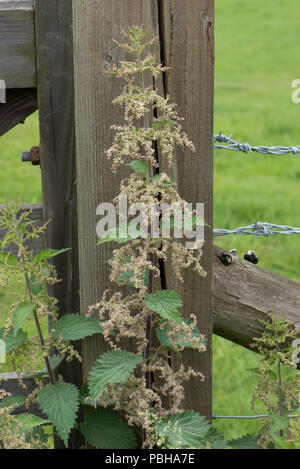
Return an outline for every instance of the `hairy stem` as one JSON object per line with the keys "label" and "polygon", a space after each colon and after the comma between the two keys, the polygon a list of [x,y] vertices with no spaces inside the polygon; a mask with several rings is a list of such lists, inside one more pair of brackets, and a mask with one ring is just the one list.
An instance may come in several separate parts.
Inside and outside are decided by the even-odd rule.
{"label": "hairy stem", "polygon": [[[151,344],[152,322],[152,316],[148,314],[146,321],[146,339],[147,343],[145,351],[145,357],[146,363],[147,369],[150,364]],[[154,274],[153,270],[149,270],[149,282],[148,293],[152,294],[154,291]],[[146,385],[147,388],[150,389],[152,384],[151,373],[150,371],[146,371],[145,375]],[[145,90],[145,86],[144,75],[142,71],[139,75],[140,82],[140,86],[143,93]],[[152,180],[153,174],[153,168],[151,163],[149,160],[148,165],[148,181]],[[149,253],[149,260],[152,265],[155,261],[154,254]],[[148,130],[149,127],[149,121],[147,113],[145,115],[145,125]],[[138,65],[141,66],[141,53],[138,56]]]}
{"label": "hairy stem", "polygon": [[[21,254],[20,259],[24,275],[26,287],[27,292],[32,303],[34,302],[34,299],[31,288],[28,274],[25,263],[24,255],[22,250],[24,247],[23,239],[19,229],[17,219],[15,225],[18,237],[20,241],[21,247],[21,251],[20,249]],[[36,326],[37,331],[42,349],[45,345],[45,342],[41,328],[36,308],[33,310],[33,314]],[[44,357],[44,359],[48,373],[50,382],[53,386],[56,382],[48,357]]]}
{"label": "hairy stem", "polygon": [[[280,416],[283,416],[283,401],[282,384],[282,377],[281,366],[281,362],[279,358],[278,363],[278,390],[279,408]],[[283,430],[280,430],[280,436],[283,437]]]}

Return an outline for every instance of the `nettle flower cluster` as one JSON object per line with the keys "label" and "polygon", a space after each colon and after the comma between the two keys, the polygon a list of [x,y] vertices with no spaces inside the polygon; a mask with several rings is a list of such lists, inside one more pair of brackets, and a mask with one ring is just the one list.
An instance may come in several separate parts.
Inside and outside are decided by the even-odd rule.
{"label": "nettle flower cluster", "polygon": [[[131,287],[132,293],[126,296],[119,292],[112,295],[107,290],[101,302],[90,307],[89,314],[93,316],[98,315],[105,339],[111,350],[97,361],[90,374],[88,386],[91,398],[100,406],[107,407],[113,405],[114,409],[123,411],[130,425],[135,425],[144,432],[144,447],[154,447],[158,441],[157,423],[162,418],[168,426],[170,416],[179,415],[186,416],[182,408],[184,396],[184,383],[195,376],[203,380],[205,376],[189,367],[185,368],[182,364],[175,370],[169,353],[180,354],[186,347],[202,352],[206,350],[205,339],[198,329],[195,314],[183,319],[178,311],[182,306],[182,301],[176,291],[155,289],[161,274],[158,261],[170,261],[175,276],[183,283],[183,270],[190,267],[202,277],[206,276],[200,264],[202,251],[198,249],[192,250],[186,248],[183,243],[169,235],[164,236],[164,228],[174,229],[174,216],[167,227],[160,221],[158,237],[139,237],[133,240],[120,238],[118,228],[112,236],[106,236],[99,242],[116,241],[124,244],[113,252],[113,256],[109,263],[111,271],[110,280],[118,285]],[[156,58],[148,51],[155,41],[144,42],[145,35],[139,27],[131,28],[126,36],[130,42],[118,45],[136,58],[131,61],[122,61],[119,67],[113,66],[108,74],[124,79],[126,83],[122,94],[113,101],[123,108],[125,125],[111,126],[115,133],[113,145],[106,152],[107,158],[112,159],[112,170],[116,171],[121,164],[127,163],[134,172],[122,182],[119,195],[114,201],[117,208],[122,197],[126,197],[130,205],[140,203],[145,205],[148,227],[152,216],[161,217],[160,207],[164,204],[171,207],[173,203],[184,210],[186,203],[180,196],[167,174],[159,172],[159,158],[166,158],[169,166],[173,166],[176,146],[195,151],[194,146],[182,129],[180,117],[168,98],[160,96],[154,86],[155,79],[168,68],[156,64]],[[124,368],[117,379],[103,378],[109,365]],[[192,227],[200,222],[192,210],[189,214]],[[151,86],[144,86],[147,78]],[[156,206],[156,215],[152,212]]]}

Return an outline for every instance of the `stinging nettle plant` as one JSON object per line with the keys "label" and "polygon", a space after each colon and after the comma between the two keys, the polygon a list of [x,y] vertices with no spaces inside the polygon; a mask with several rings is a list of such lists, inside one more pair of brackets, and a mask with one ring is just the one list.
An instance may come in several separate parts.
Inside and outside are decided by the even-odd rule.
{"label": "stinging nettle plant", "polygon": [[[64,254],[68,249],[57,250],[51,249],[42,250],[35,256],[28,246],[28,241],[39,238],[45,232],[47,225],[37,227],[30,217],[30,211],[21,211],[21,203],[9,202],[0,210],[0,230],[5,230],[6,234],[0,245],[0,288],[7,288],[15,299],[10,309],[4,327],[0,328],[0,339],[5,342],[6,354],[10,359],[11,365],[18,376],[20,386],[26,389],[27,380],[33,381],[35,388],[26,399],[22,396],[12,396],[0,388],[0,449],[23,448],[46,448],[48,438],[42,428],[53,424],[59,436],[67,446],[70,431],[75,425],[79,404],[79,391],[73,384],[64,382],[61,378],[57,379],[55,372],[63,360],[82,359],[70,342],[101,332],[98,321],[78,314],[73,314],[57,319],[57,300],[47,294],[48,287],[58,281],[54,267],[49,262],[53,257]],[[43,419],[27,412],[14,416],[13,412],[24,405],[28,408],[32,403],[37,403],[49,419]],[[30,337],[23,328],[29,320],[35,324],[36,333]],[[42,331],[45,320],[50,322],[49,332]],[[19,287],[22,293],[16,293],[16,283]],[[48,376],[49,384],[43,379]]]}
{"label": "stinging nettle plant", "polygon": [[[100,407],[112,407],[123,412],[129,424],[142,430],[144,438],[143,448],[151,448],[155,446],[181,448],[205,445],[204,437],[209,427],[204,418],[192,411],[183,411],[184,383],[194,377],[204,379],[203,374],[181,364],[176,370],[170,363],[170,351],[179,355],[186,347],[205,352],[205,339],[198,329],[195,314],[184,320],[178,311],[182,306],[181,298],[175,291],[155,289],[160,273],[158,261],[171,261],[174,274],[181,282],[183,270],[191,266],[201,277],[205,276],[200,261],[202,253],[200,249],[190,250],[172,237],[163,238],[161,222],[159,236],[154,238],[150,236],[133,239],[121,236],[121,227],[110,231],[99,242],[119,242],[123,246],[113,251],[113,257],[109,262],[111,270],[110,279],[120,287],[126,285],[132,287],[133,293],[126,296],[119,292],[111,294],[107,290],[99,303],[90,307],[89,314],[93,316],[98,315],[104,338],[111,349],[97,361],[90,372],[88,383],[89,399]],[[121,61],[120,66],[113,66],[108,74],[125,80],[124,92],[113,101],[124,109],[124,125],[112,125],[115,135],[112,147],[106,151],[107,158],[112,160],[112,170],[116,171],[120,165],[127,163],[134,172],[121,183],[120,195],[114,200],[117,211],[122,197],[126,197],[129,204],[142,203],[146,208],[146,215],[149,221],[154,208],[166,203],[169,207],[175,204],[184,210],[187,204],[180,196],[167,174],[159,172],[158,152],[172,167],[176,147],[180,146],[195,151],[194,146],[182,129],[180,118],[173,104],[159,94],[153,85],[158,76],[168,69],[159,64],[149,50],[157,39],[145,43],[145,34],[140,27],[132,27],[125,35],[128,40],[126,44],[116,44],[134,57],[131,61]],[[203,222],[190,211],[191,226]],[[150,80],[151,86],[145,86],[146,79]],[[169,223],[174,225],[174,217]],[[187,435],[191,431],[190,442]]]}

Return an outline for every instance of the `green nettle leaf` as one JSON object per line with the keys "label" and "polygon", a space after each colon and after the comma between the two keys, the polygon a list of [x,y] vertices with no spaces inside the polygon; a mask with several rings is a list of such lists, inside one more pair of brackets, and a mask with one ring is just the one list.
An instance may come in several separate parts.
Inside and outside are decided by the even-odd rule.
{"label": "green nettle leaf", "polygon": [[162,318],[173,321],[179,324],[182,324],[182,319],[180,315],[177,311],[178,308],[182,306],[182,301],[179,295],[175,291],[169,290],[162,290],[154,294],[146,294],[145,300],[147,307],[153,311],[158,313]]}
{"label": "green nettle leaf", "polygon": [[[164,327],[162,329],[159,325],[156,329],[156,334],[162,346],[170,347],[174,344],[180,347],[184,347],[189,348],[191,345],[191,339],[183,340],[185,336],[184,333],[178,332],[176,335],[177,341],[176,339],[172,341],[168,334],[170,330],[170,327],[167,322],[163,322]],[[201,335],[197,327],[195,326],[192,332],[192,339],[197,339],[201,339]],[[186,318],[182,320],[187,324],[189,324],[192,322]],[[204,345],[206,345],[207,341],[204,337],[201,342]]]}
{"label": "green nettle leaf", "polygon": [[209,444],[211,448],[217,450],[224,449],[228,446],[228,442],[225,438],[223,433],[219,433],[217,429],[215,427],[211,426],[207,434],[203,439],[203,448],[207,448],[207,443]]}
{"label": "green nettle leaf", "polygon": [[29,302],[21,302],[16,308],[13,314],[14,334],[14,336],[16,336],[19,330],[25,321],[33,312],[37,305],[35,303]]}
{"label": "green nettle leaf", "polygon": [[20,422],[22,426],[22,430],[26,432],[27,431],[32,429],[38,426],[47,424],[52,423],[47,420],[41,418],[35,415],[25,413],[27,414],[20,414],[15,416],[16,419]]}
{"label": "green nettle leaf", "polygon": [[12,407],[11,412],[15,410],[17,408],[25,404],[26,398],[25,396],[10,396],[12,397],[7,397],[3,399],[0,403],[0,409],[11,407]]}
{"label": "green nettle leaf", "polygon": [[37,278],[35,277],[37,276],[32,275],[29,280],[31,292],[34,294],[32,295],[38,295],[43,289],[44,285],[43,283],[39,283]]}
{"label": "green nettle leaf", "polygon": [[12,254],[11,253],[7,253],[3,251],[0,251],[0,264],[7,264],[11,266],[18,264],[18,258]]}
{"label": "green nettle leaf", "polygon": [[[108,242],[116,242],[120,244],[123,244],[133,240],[141,236],[141,232],[142,233],[140,229],[136,228],[136,237],[131,237],[128,232],[129,224],[125,223],[121,224],[117,227],[107,231],[105,236],[98,241],[98,244],[102,244]],[[124,237],[123,235],[123,231],[125,235]]]}
{"label": "green nettle leaf", "polygon": [[162,448],[173,449],[198,449],[203,447],[203,440],[208,433],[210,428],[210,426],[206,418],[191,410],[187,410],[180,414],[172,415],[162,419],[159,419],[156,425],[156,432],[162,443]]}
{"label": "green nettle leaf", "polygon": [[[45,282],[40,283],[40,279],[33,275],[31,275],[29,281],[31,290],[33,294],[34,295],[38,295],[43,289],[45,285]],[[50,272],[48,268],[44,268],[46,269],[43,269],[43,275],[47,275]]]}
{"label": "green nettle leaf", "polygon": [[162,174],[156,174],[152,179],[153,182],[155,182],[159,183],[163,186],[174,186],[177,184],[171,181],[161,181]]}
{"label": "green nettle leaf", "polygon": [[48,417],[56,428],[59,436],[64,442],[67,447],[68,438],[71,430],[74,427],[79,406],[79,390],[73,384],[62,382],[58,382],[54,385],[49,384],[40,391],[38,395],[38,400],[40,408]]}
{"label": "green nettle leaf", "polygon": [[259,368],[250,368],[252,369],[247,369],[245,370],[251,372],[255,374],[259,374],[260,372]]}
{"label": "green nettle leaf", "polygon": [[148,175],[148,165],[147,161],[137,160],[135,160],[128,164],[128,166],[130,166],[133,171],[139,174],[142,174],[146,176]]}
{"label": "green nettle leaf", "polygon": [[91,317],[87,317],[81,314],[69,314],[62,317],[56,322],[51,325],[51,329],[55,329],[55,334],[54,336],[57,340],[60,336],[65,340],[71,340],[76,341],[95,334],[99,334],[103,332],[103,330],[99,324],[99,320],[95,318]]}
{"label": "green nettle leaf", "polygon": [[[124,264],[128,264],[129,268],[123,273],[119,275],[118,276],[118,281],[120,282],[124,282],[129,286],[134,286],[134,283],[132,282],[133,272],[134,271],[130,270],[130,261],[126,261],[122,263]],[[144,279],[144,285],[147,286],[148,286],[149,282],[149,269],[150,268],[146,267]]]}
{"label": "green nettle leaf", "polygon": [[115,414],[113,414],[104,409],[93,410],[95,409],[88,409],[85,415],[85,423],[81,424],[80,427],[81,432],[89,444],[98,449],[137,449],[137,444],[133,429],[119,417]]}
{"label": "green nettle leaf", "polygon": [[53,249],[46,249],[41,251],[36,255],[35,260],[35,261],[37,264],[44,260],[52,258],[57,256],[61,254],[70,250],[70,248],[66,248],[66,249],[57,250]]}
{"label": "green nettle leaf", "polygon": [[290,423],[290,419],[288,416],[288,415],[281,416],[277,414],[273,413],[271,413],[270,416],[272,418],[272,422],[270,426],[270,433],[272,434],[276,434],[276,433],[289,427]]}
{"label": "green nettle leaf", "polygon": [[15,335],[13,330],[10,330],[7,334],[5,340],[3,338],[3,337],[5,333],[5,328],[0,328],[0,338],[2,338],[5,342],[6,346],[6,352],[7,354],[16,349],[24,343],[25,343],[28,337],[26,332],[25,332],[21,329],[19,329],[16,335]]}
{"label": "green nettle leaf", "polygon": [[259,436],[257,435],[252,434],[248,434],[240,438],[229,441],[227,446],[233,449],[261,449],[258,444]]}
{"label": "green nettle leaf", "polygon": [[136,367],[144,358],[140,355],[135,355],[126,351],[118,350],[114,350],[104,354],[100,359],[96,361],[90,372],[88,383],[90,396],[93,401],[96,401],[98,397],[102,394],[104,387],[108,384],[125,382],[130,376],[132,374]]}

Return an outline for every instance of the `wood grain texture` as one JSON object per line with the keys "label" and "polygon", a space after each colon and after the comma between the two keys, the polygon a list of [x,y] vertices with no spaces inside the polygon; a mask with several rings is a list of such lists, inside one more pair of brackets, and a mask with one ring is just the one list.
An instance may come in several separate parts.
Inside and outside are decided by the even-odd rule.
{"label": "wood grain texture", "polygon": [[[205,220],[209,226],[213,226],[213,155],[212,150],[213,128],[214,59],[214,2],[210,0],[190,0],[183,5],[181,0],[160,0],[160,28],[163,45],[162,53],[164,62],[171,70],[166,73],[164,82],[166,94],[170,95],[171,102],[177,103],[179,114],[184,118],[183,127],[195,145],[196,152],[178,150],[172,176],[177,182],[180,195],[190,203],[205,203]],[[210,228],[206,228],[204,250],[202,264],[207,274],[206,279],[200,279],[196,274],[189,272],[185,275],[183,285],[175,280],[171,266],[166,268],[166,287],[178,291],[183,299],[185,315],[196,313],[199,328],[208,340],[207,351],[203,354],[193,351],[184,352],[184,364],[202,372],[205,376],[204,384],[197,379],[190,381],[186,388],[186,406],[194,409],[211,419],[212,411],[212,355],[211,351],[212,321],[212,233]],[[160,165],[164,171],[171,173],[165,162],[161,160]]]}
{"label": "wood grain texture", "polygon": [[34,0],[0,0],[0,10],[6,10],[4,9],[11,10],[15,10],[22,9],[22,10],[26,9],[33,10],[34,8]]}
{"label": "wood grain texture", "polygon": [[23,123],[27,117],[37,110],[38,105],[37,102],[37,96],[36,89],[32,89],[15,89],[7,90],[6,95],[6,103],[0,105],[0,136],[4,135],[8,131],[18,124]]}
{"label": "wood grain texture", "polygon": [[[37,81],[40,127],[40,148],[44,214],[45,220],[51,220],[47,233],[47,247],[56,249],[71,248],[66,256],[55,258],[54,263],[61,282],[53,287],[51,294],[59,300],[59,315],[79,312],[79,286],[78,261],[76,177],[74,106],[73,59],[72,14],[72,0],[53,0],[46,2],[42,0],[36,0],[36,7]],[[59,370],[66,381],[81,385],[81,365],[75,362],[63,365]],[[80,440],[73,434],[70,441],[71,446],[78,447]]]}
{"label": "wood grain texture", "polygon": [[36,68],[35,51],[34,28],[34,11],[32,1],[0,1],[0,78],[5,81],[7,89],[14,88],[34,88],[36,85]]}
{"label": "wood grain texture", "polygon": [[276,316],[282,317],[294,324],[296,328],[300,328],[300,284],[240,259],[228,266],[224,265],[217,256],[224,250],[214,247],[214,285],[213,318],[215,333],[242,346],[253,350],[250,346],[254,337],[260,337],[264,330],[259,320],[267,321],[271,311]]}
{"label": "wood grain texture", "polygon": [[[97,246],[96,226],[98,219],[96,215],[96,206],[102,202],[111,202],[119,192],[120,180],[129,173],[124,168],[115,176],[111,171],[111,162],[106,160],[104,151],[112,145],[113,133],[109,126],[122,122],[122,112],[118,107],[112,105],[112,100],[119,95],[124,84],[115,78],[104,74],[104,70],[119,62],[125,53],[113,43],[112,39],[123,41],[122,29],[127,29],[129,25],[143,24],[150,38],[158,34],[158,21],[157,2],[153,0],[104,0],[100,2],[96,0],[79,0],[73,3],[74,26],[75,103],[77,154],[77,175],[79,230],[80,278],[81,311],[86,313],[88,306],[100,300],[105,289],[112,286],[109,281],[109,267],[107,262],[112,256],[112,248],[109,244]],[[105,349],[102,339],[95,336],[84,341],[83,347],[84,365],[84,378],[86,379],[90,368]]]}

